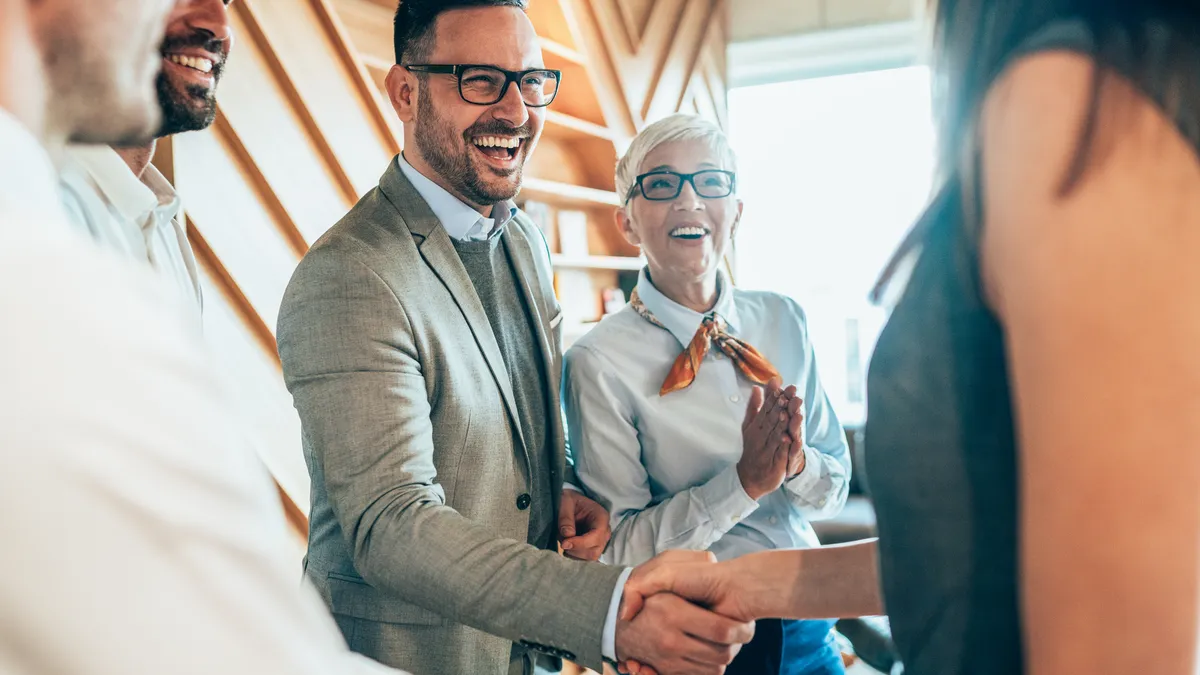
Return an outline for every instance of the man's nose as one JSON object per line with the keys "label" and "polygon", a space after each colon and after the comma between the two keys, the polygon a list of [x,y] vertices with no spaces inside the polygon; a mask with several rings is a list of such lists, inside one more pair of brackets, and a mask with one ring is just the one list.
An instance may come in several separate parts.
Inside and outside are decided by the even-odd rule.
{"label": "man's nose", "polygon": [[510,82],[502,98],[492,108],[492,114],[495,118],[509,123],[514,127],[519,127],[525,124],[530,118],[529,110],[521,95],[519,85],[514,82]]}
{"label": "man's nose", "polygon": [[212,35],[212,39],[225,42],[231,40],[233,32],[229,17],[229,11],[224,0],[187,0],[188,7],[184,16],[184,21],[190,28],[203,31]]}

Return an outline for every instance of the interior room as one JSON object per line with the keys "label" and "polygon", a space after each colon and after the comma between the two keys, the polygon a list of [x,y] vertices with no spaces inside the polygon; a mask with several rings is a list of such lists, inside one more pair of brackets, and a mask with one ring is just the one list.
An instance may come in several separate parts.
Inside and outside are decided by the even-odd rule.
{"label": "interior room", "polygon": [[[542,228],[550,248],[555,290],[562,306],[564,350],[607,314],[624,307],[645,261],[615,226],[614,165],[640,128],[674,112],[698,113],[725,128],[738,154],[745,221],[727,264],[736,285],[786,294],[805,307],[824,385],[853,445],[861,443],[866,365],[884,316],[866,298],[878,272],[927,199],[932,179],[933,143],[927,68],[923,65],[921,3],[910,0],[532,0],[527,7],[548,67],[563,71],[563,89],[546,114],[545,132],[528,166],[517,202]],[[309,246],[378,181],[379,167],[402,148],[402,130],[382,87],[393,62],[392,27],[395,0],[236,0],[229,9],[239,42],[221,85],[216,123],[209,129],[160,141],[154,163],[177,187],[186,200],[188,231],[203,276],[205,331],[223,367],[236,377],[238,403],[262,460],[268,465],[295,535],[295,559],[304,555],[310,480],[300,450],[300,421],[282,381],[274,331],[285,285]],[[873,536],[873,517],[856,468],[851,497],[842,516],[815,526],[824,541],[833,543]]]}
{"label": "interior room", "polygon": [[405,675],[956,675],[1200,673],[1200,488],[1200,302],[1200,8],[1171,0],[0,0],[0,564],[0,673],[249,673]]}

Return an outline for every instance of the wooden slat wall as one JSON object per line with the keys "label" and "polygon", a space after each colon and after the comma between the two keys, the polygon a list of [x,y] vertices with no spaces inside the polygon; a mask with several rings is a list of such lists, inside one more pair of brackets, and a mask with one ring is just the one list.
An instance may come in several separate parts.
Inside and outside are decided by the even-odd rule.
{"label": "wooden slat wall", "polygon": [[299,421],[282,380],[274,340],[274,328],[283,291],[297,263],[309,245],[347,211],[374,184],[399,145],[399,126],[388,123],[377,92],[345,36],[338,16],[322,0],[240,0],[230,8],[237,42],[221,86],[219,118],[210,130],[176,136],[155,159],[173,178],[184,200],[194,247],[204,275],[205,329],[220,362],[236,381],[237,404],[253,445],[279,484],[286,514],[301,543],[307,533],[308,477],[301,451]]}
{"label": "wooden slat wall", "polygon": [[[301,451],[299,422],[283,383],[274,344],[274,330],[281,297],[292,272],[309,245],[343,215],[363,193],[375,186],[389,159],[400,149],[403,129],[377,86],[391,63],[391,3],[386,0],[240,0],[230,7],[237,41],[221,86],[218,121],[206,131],[180,135],[163,143],[155,162],[175,183],[184,200],[194,247],[203,272],[206,332],[220,363],[236,381],[236,402],[253,445],[278,483],[287,517],[296,531],[299,554],[306,533],[309,483]],[[585,209],[594,215],[596,244],[616,254],[631,254],[611,229],[612,171],[617,154],[647,121],[676,110],[699,111],[725,122],[725,0],[531,0],[530,14],[547,43],[547,62],[572,72],[574,92],[552,111],[545,137],[529,170],[531,196]]]}
{"label": "wooden slat wall", "polygon": [[[727,4],[725,0],[561,0],[578,33],[578,39],[597,73],[592,75],[602,99],[612,108],[613,101],[623,101],[625,109],[611,112],[610,126],[626,129],[631,122],[636,129],[676,111],[712,111],[717,122],[726,125],[725,84],[725,59]],[[698,86],[706,82],[716,86]]]}

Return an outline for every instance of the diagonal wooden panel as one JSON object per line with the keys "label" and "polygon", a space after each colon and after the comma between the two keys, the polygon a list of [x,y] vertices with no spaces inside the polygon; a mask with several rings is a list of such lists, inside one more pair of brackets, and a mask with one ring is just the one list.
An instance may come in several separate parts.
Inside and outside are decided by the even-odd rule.
{"label": "diagonal wooden panel", "polygon": [[268,35],[258,12],[249,0],[234,4],[233,16],[241,20],[240,32],[249,35],[274,85],[282,94],[322,159],[329,174],[348,202],[353,203],[357,198],[357,191],[345,167],[339,159],[329,140],[313,116],[298,83],[300,82],[283,60],[279,49]]}
{"label": "diagonal wooden panel", "polygon": [[306,537],[309,478],[301,456],[299,421],[282,382],[270,332],[265,331],[271,350],[264,349],[262,328],[253,314],[247,312],[248,304],[203,238],[194,236],[193,241],[201,271],[206,303],[204,318],[205,336],[227,378],[237,384],[232,389],[234,408],[240,414],[232,422],[241,425],[245,437],[276,481],[286,519],[298,535]]}
{"label": "diagonal wooden panel", "polygon": [[628,98],[618,63],[608,45],[610,39],[601,27],[601,23],[590,0],[562,0],[563,11],[577,36],[577,40],[589,66],[587,70],[590,85],[594,88],[608,126],[613,129],[619,145],[625,144],[621,139],[631,139],[642,126],[641,116],[635,113],[636,107],[628,105]]}
{"label": "diagonal wooden panel", "polygon": [[[279,62],[278,55],[273,56],[269,45],[264,46],[254,39],[255,33],[242,18],[245,9],[231,12],[231,20],[238,39],[219,92],[220,107],[231,128],[235,129],[280,202],[284,204],[307,241],[311,242],[341,217],[353,202],[355,190],[343,171],[336,170],[328,163],[333,147],[314,135],[318,127],[295,93],[295,86],[279,78],[286,76],[271,65]],[[184,134],[180,139],[188,139],[192,134]],[[239,1],[231,7],[243,7]],[[238,213],[232,210],[227,217]]]}
{"label": "diagonal wooden panel", "polygon": [[[564,2],[580,22],[599,34],[599,39],[582,40],[589,60],[611,63],[617,82],[606,82],[602,74],[595,78],[603,100],[618,100],[624,104],[625,111],[605,111],[609,119],[632,119],[639,129],[644,123],[682,109],[696,79],[706,79],[710,74],[700,67],[702,57],[719,64],[717,69],[723,82],[724,58],[724,20],[727,7],[725,0],[575,0]],[[700,106],[703,111],[715,111],[715,121],[724,123],[724,85],[717,93],[710,84],[697,90],[701,96],[707,89],[714,98]]]}
{"label": "diagonal wooden panel", "polygon": [[645,33],[650,16],[655,7],[655,0],[626,0],[620,3],[620,8],[625,21],[625,25],[630,37],[630,43],[637,50]]}
{"label": "diagonal wooden panel", "polygon": [[323,26],[329,35],[345,67],[352,77],[354,86],[371,108],[371,118],[383,138],[386,149],[392,156],[401,152],[403,134],[402,125],[393,113],[390,105],[374,86],[374,79],[367,70],[365,61],[354,47],[348,30],[329,0],[310,0]]}
{"label": "diagonal wooden panel", "polygon": [[328,148],[326,161],[336,170],[345,173],[344,192],[351,203],[377,184],[380,173],[393,154],[386,146],[396,143],[389,127],[378,123],[379,108],[375,97],[366,95],[358,83],[359,72],[347,63],[318,9],[323,5],[293,0],[239,0],[238,6],[252,10],[279,59],[283,70],[276,76],[288,78],[295,89],[297,103],[312,120],[311,136],[322,139]]}

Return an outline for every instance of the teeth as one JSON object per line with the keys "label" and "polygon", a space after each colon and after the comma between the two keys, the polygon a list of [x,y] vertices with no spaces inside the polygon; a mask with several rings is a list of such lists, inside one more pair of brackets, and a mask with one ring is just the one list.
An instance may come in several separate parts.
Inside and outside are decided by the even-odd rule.
{"label": "teeth", "polygon": [[505,137],[488,136],[484,137],[476,137],[473,142],[478,146],[485,147],[518,148],[520,144],[520,139],[515,137]]}
{"label": "teeth", "polygon": [[192,57],[176,54],[172,54],[165,57],[170,61],[177,64],[197,70],[204,73],[208,73],[212,71],[214,66],[213,62],[208,59],[200,57]]}
{"label": "teeth", "polygon": [[706,230],[700,227],[680,227],[671,231],[671,236],[702,236],[706,234]]}

